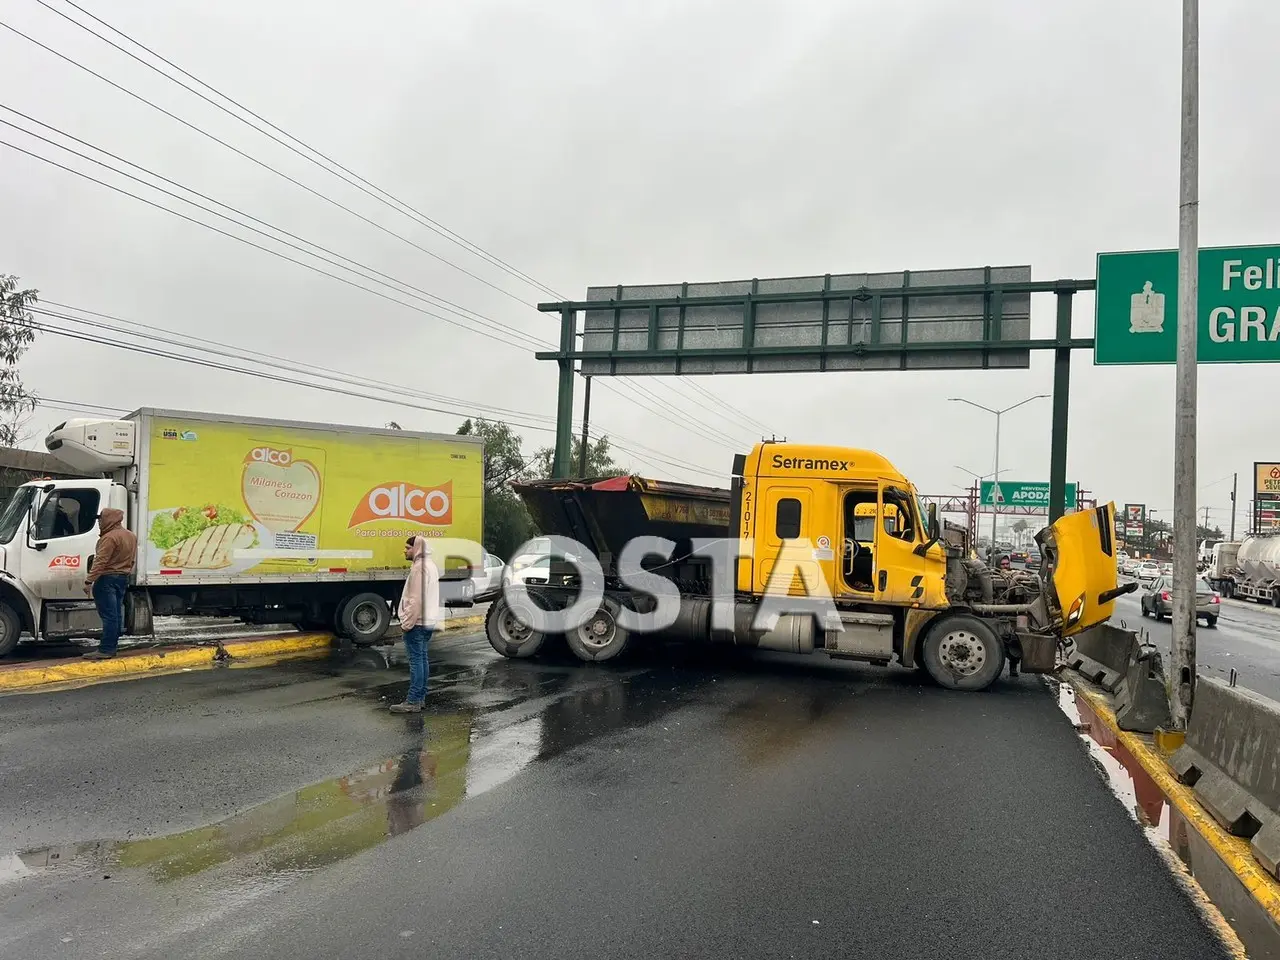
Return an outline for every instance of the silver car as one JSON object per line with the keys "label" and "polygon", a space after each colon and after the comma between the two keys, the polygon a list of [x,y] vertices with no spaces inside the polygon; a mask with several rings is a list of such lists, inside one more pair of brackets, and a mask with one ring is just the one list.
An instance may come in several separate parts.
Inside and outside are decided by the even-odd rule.
{"label": "silver car", "polygon": [[[1172,578],[1159,576],[1143,594],[1140,601],[1142,616],[1152,616],[1157,620],[1163,620],[1172,614],[1173,603]],[[1205,579],[1200,578],[1196,579],[1196,620],[1204,619],[1209,627],[1216,627],[1221,607],[1221,597]]]}

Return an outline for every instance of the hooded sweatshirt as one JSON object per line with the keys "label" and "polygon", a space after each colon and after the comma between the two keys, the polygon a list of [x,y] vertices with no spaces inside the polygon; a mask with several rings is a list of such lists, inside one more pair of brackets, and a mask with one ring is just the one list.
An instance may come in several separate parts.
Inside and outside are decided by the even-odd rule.
{"label": "hooded sweatshirt", "polygon": [[137,540],[135,535],[123,526],[124,512],[115,508],[108,508],[101,511],[98,518],[100,532],[95,554],[85,583],[90,585],[101,576],[111,574],[131,575],[135,566],[137,550]]}
{"label": "hooded sweatshirt", "polygon": [[398,615],[401,626],[406,631],[416,626],[423,626],[432,629],[439,625],[441,616],[439,594],[439,570],[430,556],[430,549],[425,538],[421,536],[415,536],[414,540],[412,565],[408,573],[398,609]]}

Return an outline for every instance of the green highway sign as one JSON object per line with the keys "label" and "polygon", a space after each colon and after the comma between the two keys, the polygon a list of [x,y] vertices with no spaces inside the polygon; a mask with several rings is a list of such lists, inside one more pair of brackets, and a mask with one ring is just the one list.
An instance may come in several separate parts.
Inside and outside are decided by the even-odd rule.
{"label": "green highway sign", "polygon": [[[1202,363],[1280,362],[1280,246],[1204,247],[1199,250],[1197,328],[1197,359]],[[1178,278],[1178,252],[1174,250],[1102,253],[1097,256],[1095,364],[1171,364],[1176,363]]]}
{"label": "green highway sign", "polygon": [[[980,482],[980,493],[979,497],[981,506],[1026,507],[1042,508],[1047,513],[1049,502],[1049,482],[1024,482],[1002,481],[997,485],[988,479]],[[1066,509],[1075,510],[1077,503],[1077,484],[1068,482],[1065,487],[1064,505]]]}

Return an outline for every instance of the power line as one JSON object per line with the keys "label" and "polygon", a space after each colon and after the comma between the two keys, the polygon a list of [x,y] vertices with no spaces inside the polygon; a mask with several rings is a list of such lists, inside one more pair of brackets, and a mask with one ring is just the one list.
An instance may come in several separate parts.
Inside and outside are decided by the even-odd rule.
{"label": "power line", "polygon": [[269,248],[141,196],[4,140],[0,139],[0,144],[55,167],[194,224],[327,277],[400,305],[421,314],[441,320],[452,325],[528,351],[530,347],[511,343],[506,339],[466,325],[449,317],[425,309],[375,289],[326,271],[314,265]]}
{"label": "power line", "polygon": [[0,21],[0,26],[152,108],[264,169],[269,171],[373,227],[405,243],[510,298],[529,307],[536,305],[473,273],[377,222],[359,213],[346,205],[307,185],[198,126],[169,111],[143,96],[113,81],[76,60],[33,38],[7,23]]}
{"label": "power line", "polygon": [[[500,418],[511,426],[554,434],[554,426],[527,421],[550,421],[554,418],[518,412],[490,405],[453,401],[453,409],[346,389],[323,383],[316,383],[182,354],[33,322],[34,329],[64,337],[215,369],[352,397],[456,416],[490,419]],[[244,350],[240,354],[222,349],[215,342],[144,324],[133,325],[159,332],[155,335],[136,332],[37,307],[29,307],[29,311],[39,315],[87,325],[140,340],[171,344],[174,337],[201,343],[213,344],[213,348],[196,347],[204,352],[229,359],[236,359],[290,372],[297,366],[309,367],[331,378],[337,377],[352,386],[365,386],[389,393],[448,402],[445,398],[392,384],[344,375],[329,368],[292,361],[277,360],[256,351]],[[720,472],[694,463],[677,461],[635,440],[608,430],[607,425],[600,424],[611,444],[644,459],[660,462],[679,469],[719,476]],[[471,408],[484,408],[484,413],[471,412]],[[635,448],[650,451],[644,454]]]}
{"label": "power line", "polygon": [[[0,20],[0,25],[22,38],[59,58],[96,78],[118,90],[151,107],[161,113],[165,115],[198,133],[214,141],[235,153],[249,160],[257,165],[274,173],[304,190],[347,212],[361,220],[390,235],[397,238],[434,258],[443,262],[478,280],[483,283],[526,305],[531,306],[535,306],[531,302],[525,301],[503,289],[475,275],[442,257],[423,247],[417,244],[405,237],[390,230],[384,226],[375,222],[362,215],[336,200],[306,185],[277,169],[264,161],[258,159],[240,149],[210,133],[197,125],[186,120],[174,113],[169,111],[143,96],[113,81],[76,60],[60,52],[28,35],[8,24]],[[211,101],[198,91],[192,89],[188,86],[175,78],[167,74],[138,57],[129,51],[125,50],[118,45],[106,38],[102,36],[92,29],[61,12],[51,7],[46,4],[42,4],[52,11],[72,23],[89,32],[96,37],[114,48],[149,67],[151,69],[172,82],[176,83],[195,95],[199,96],[225,112],[248,125],[253,129],[265,135],[270,136],[269,134],[230,111],[221,105]],[[634,388],[643,395],[649,396],[660,406],[674,410],[669,403],[655,396],[645,388],[633,384]],[[161,205],[155,204],[142,198],[138,198],[134,195],[130,194],[126,191],[119,191],[121,189],[104,183],[103,185],[116,190],[130,196],[135,196],[136,199],[140,199],[145,202],[178,216],[185,216]],[[536,281],[533,281],[539,286],[551,292],[555,295],[563,298],[563,295],[557,293],[549,287]],[[75,8],[96,20],[98,20],[110,29],[115,30],[114,28],[97,18],[78,7]],[[193,77],[191,78],[212,90],[220,96],[225,96],[211,86]],[[56,166],[62,166],[55,162],[28,152],[33,157],[52,163]],[[136,42],[126,35],[119,31],[115,31],[132,42]],[[310,256],[315,256],[319,259],[325,259],[309,251],[307,251]],[[376,291],[369,291],[385,298],[386,295]],[[136,44],[143,49],[147,49],[149,53],[154,53],[141,44]],[[86,176],[76,171],[72,171],[67,168],[63,167],[63,169],[67,169],[71,172],[75,172],[77,175]],[[101,164],[101,161],[96,161],[91,158],[85,158],[93,162]],[[179,198],[184,202],[191,203],[193,202],[184,198]],[[351,283],[343,278],[334,277],[344,282]],[[217,228],[204,224],[207,228],[217,230]],[[247,229],[253,229],[243,224],[237,224]],[[403,301],[395,300],[395,298],[387,298],[399,303],[403,303]],[[291,137],[291,135],[285,134],[299,143],[303,142]],[[706,392],[702,387],[697,388],[706,395]],[[147,184],[153,189],[160,189],[151,184]],[[273,237],[276,242],[285,243],[277,238]],[[283,258],[296,263],[292,258],[285,257]],[[671,389],[679,394],[679,391],[673,386]],[[121,175],[128,176],[128,174],[124,174],[120,171],[115,171]],[[520,273],[521,276],[531,280],[528,276]],[[628,382],[631,378],[619,378]],[[56,144],[54,144],[62,149],[69,149]],[[316,268],[303,264],[311,269],[315,270]],[[206,210],[206,212],[210,212],[219,215],[214,211],[210,211]],[[248,242],[243,239],[236,237],[243,242]],[[396,200],[397,203],[403,204],[402,201]],[[274,255],[281,256],[277,251]],[[483,249],[473,244],[479,250]],[[174,67],[182,72],[181,68]],[[157,55],[157,59],[163,59]],[[313,151],[318,154],[320,151]],[[471,241],[464,241],[469,244]],[[31,135],[29,131],[24,131]],[[391,196],[388,192],[387,197]],[[277,138],[272,137],[275,141]],[[310,157],[305,159],[311,160]],[[242,108],[249,112],[246,108]],[[22,148],[14,148],[20,150]],[[323,273],[324,271],[316,271]],[[519,275],[519,271],[515,272]],[[331,276],[331,274],[323,274]],[[409,205],[405,204],[406,208]],[[231,98],[224,98],[230,100]],[[314,149],[309,147],[307,149]],[[100,183],[102,181],[95,181]],[[299,152],[294,150],[295,153]],[[303,146],[307,146],[305,143]],[[380,190],[382,188],[376,188]],[[273,227],[273,229],[279,229]],[[462,235],[456,235],[459,237]],[[309,241],[303,241],[309,243]],[[249,244],[255,246],[255,244]],[[111,168],[107,165],[110,170]],[[327,171],[331,173],[332,171]],[[386,191],[381,192],[386,193]],[[192,204],[198,206],[200,205]],[[361,286],[357,284],[356,286]]]}
{"label": "power line", "polygon": [[[277,137],[138,56],[116,44],[91,28],[53,7],[44,0],[36,0],[43,6],[169,80],[176,83],[218,109],[336,177],[353,186],[392,209],[422,225],[470,253],[480,256],[514,277],[562,300],[567,299],[553,289],[416,209],[299,138],[291,134],[225,93],[176,64],[145,44],[70,0],[64,0],[70,6],[187,78],[198,84],[287,139],[290,143]],[[304,153],[291,144],[296,144],[315,156]]]}
{"label": "power line", "polygon": [[[38,140],[216,217],[308,256],[356,274],[363,279],[390,286],[398,292],[456,314],[464,320],[472,320],[505,335],[521,338],[532,345],[524,349],[549,348],[553,345],[508,325],[461,306],[307,239],[299,236],[148,169],[33,118],[0,102],[0,108],[103,154],[247,219],[330,255],[325,256],[273,235],[167,189],[158,186],[114,166],[3,119],[0,123]],[[440,318],[464,329],[482,332],[446,318]],[[168,208],[159,207],[171,213],[177,213]],[[34,154],[37,159],[47,159]]]}
{"label": "power line", "polygon": [[[219,110],[329,173],[465,249],[517,278],[563,300],[565,296],[416,210],[408,204],[362,177],[166,58],[128,34],[70,0],[64,0],[68,5],[270,128],[266,130],[132,52],[43,0],[37,0],[42,6]],[[6,24],[1,24],[41,47],[205,135],[234,151],[345,211],[528,306],[535,305],[517,297],[384,227],[195,126],[60,53],[36,41]],[[730,417],[749,423],[751,419],[723,402],[704,388],[692,382],[688,385],[729,412]],[[269,131],[275,131],[322,159],[324,164]],[[671,406],[665,401],[635,385],[662,406]],[[669,388],[684,400],[693,399],[673,385]],[[762,433],[770,431],[758,421],[753,421]]]}
{"label": "power line", "polygon": [[[250,362],[287,372],[303,372],[360,387],[441,403],[455,403],[452,398],[364,377],[355,376],[335,369],[287,358],[279,358],[247,348],[237,347],[164,328],[127,320],[50,301],[41,303],[112,320],[123,327],[36,307],[29,307],[30,312],[140,339],[173,345],[175,340],[184,341],[206,353],[228,359]],[[459,411],[460,416],[470,409],[485,411],[489,416],[516,417],[553,423],[554,418],[481,403],[463,403]],[[139,333],[129,327],[153,331],[153,334]]]}

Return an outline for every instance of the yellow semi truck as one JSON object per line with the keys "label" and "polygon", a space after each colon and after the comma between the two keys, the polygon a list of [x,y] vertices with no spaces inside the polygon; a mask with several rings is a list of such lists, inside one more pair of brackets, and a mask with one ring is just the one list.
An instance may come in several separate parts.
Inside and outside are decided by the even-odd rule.
{"label": "yellow semi truck", "polygon": [[[942,686],[979,691],[994,682],[1004,670],[1053,671],[1059,649],[1072,636],[1110,618],[1116,597],[1133,588],[1117,586],[1113,504],[1064,516],[1038,535],[1043,560],[1040,571],[992,571],[945,537],[933,506],[923,508],[914,485],[881,455],[861,449],[766,442],[735,458],[729,489],[684,485],[628,476],[598,479],[537,481],[515,487],[543,532],[581,542],[599,561],[600,608],[564,633],[569,648],[583,661],[611,660],[641,636],[618,623],[623,608],[643,614],[656,608],[654,594],[634,587],[618,563],[629,540],[642,536],[662,538],[674,545],[668,557],[653,557],[643,568],[668,580],[679,593],[679,615],[656,636],[803,653],[819,651],[833,657],[922,668]],[[577,564],[557,559],[545,581],[493,602],[485,624],[490,643],[505,657],[538,655],[550,637],[521,604],[552,610],[569,608],[583,586]],[[766,601],[782,598],[829,600],[824,616],[800,609],[762,627],[759,615]]]}

